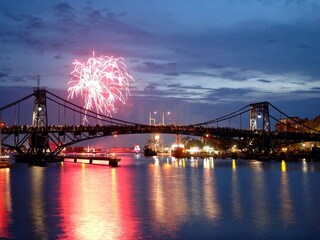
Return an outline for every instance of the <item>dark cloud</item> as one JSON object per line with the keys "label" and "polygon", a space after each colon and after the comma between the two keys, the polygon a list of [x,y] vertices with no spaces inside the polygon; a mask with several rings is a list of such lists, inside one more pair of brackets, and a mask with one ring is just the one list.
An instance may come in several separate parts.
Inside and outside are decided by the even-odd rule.
{"label": "dark cloud", "polygon": [[5,73],[1,72],[3,73],[0,73],[0,81],[5,84],[7,85],[11,85],[22,84],[28,82],[29,75],[21,76]]}
{"label": "dark cloud", "polygon": [[218,69],[226,67],[219,64],[214,63],[210,63],[206,65],[208,66],[208,67],[212,69]]}
{"label": "dark cloud", "polygon": [[[300,91],[300,93],[311,94],[315,97],[318,97],[320,92],[320,88],[319,87],[315,87],[313,88],[309,91]],[[320,116],[320,112],[318,112],[319,114]]]}
{"label": "dark cloud", "polygon": [[192,85],[190,86],[180,85],[181,86],[178,88],[185,89],[193,90],[191,89],[195,90],[193,89],[201,90],[199,89],[204,90],[213,90],[210,88],[205,88],[201,85]]}
{"label": "dark cloud", "polygon": [[53,57],[58,60],[63,58],[62,57],[60,54]]}
{"label": "dark cloud", "polygon": [[170,83],[166,84],[156,84],[152,83],[154,84],[149,84],[142,90],[141,91],[137,89],[131,92],[136,96],[142,96],[154,99],[155,97],[163,99],[171,98],[172,99],[179,99],[187,101],[193,101],[194,99],[194,95],[192,91],[193,89],[194,91],[194,86],[190,87],[182,86],[179,84],[174,84]]}
{"label": "dark cloud", "polygon": [[46,27],[46,26],[42,19],[41,18],[28,15],[24,16],[24,17],[27,21],[27,28],[30,29],[42,29]]}
{"label": "dark cloud", "polygon": [[33,38],[29,36],[25,36],[25,37],[20,38],[20,40],[29,46],[34,47],[40,47],[45,45],[39,40],[35,38]]}
{"label": "dark cloud", "polygon": [[102,15],[101,15],[100,11],[94,10],[95,11],[91,11],[88,15],[88,19],[91,21],[98,21],[102,19]]}
{"label": "dark cloud", "polygon": [[175,63],[165,63],[147,62],[143,62],[142,64],[138,64],[135,68],[140,71],[143,72],[151,72],[157,74],[163,74],[169,76],[179,76],[179,73],[175,71],[176,69],[177,64]]}
{"label": "dark cloud", "polygon": [[181,84],[171,83],[173,84],[169,83],[171,84],[167,84],[167,87],[172,88],[179,88],[183,86]]}
{"label": "dark cloud", "polygon": [[160,64],[159,64],[152,62],[145,62],[142,64],[148,68],[149,69],[153,69],[151,70],[158,69],[162,68],[164,67]]}
{"label": "dark cloud", "polygon": [[165,75],[170,76],[177,76],[181,75],[177,72],[168,72],[166,73],[165,74]]}
{"label": "dark cloud", "polygon": [[295,81],[291,82],[292,84],[301,85],[306,85],[306,83],[304,82],[300,82]]}
{"label": "dark cloud", "polygon": [[50,44],[50,46],[51,47],[56,50],[61,49],[62,46],[63,48],[64,44],[62,43],[54,43]]}
{"label": "dark cloud", "polygon": [[257,79],[258,82],[267,83],[271,83],[272,81],[264,79]]}
{"label": "dark cloud", "polygon": [[272,39],[270,39],[265,42],[268,44],[277,43],[279,41]]}
{"label": "dark cloud", "polygon": [[123,12],[118,13],[110,11],[107,12],[107,17],[110,19],[114,19],[114,18],[126,16],[127,15]]}
{"label": "dark cloud", "polygon": [[12,69],[10,68],[4,67],[3,70],[4,72],[8,73],[12,72]]}
{"label": "dark cloud", "polygon": [[28,80],[28,78],[21,76],[13,76],[11,79],[12,82],[19,83],[26,83]]}
{"label": "dark cloud", "polygon": [[55,15],[58,16],[68,17],[72,15],[72,8],[70,4],[66,2],[62,2],[64,3],[60,3],[53,6],[55,7],[53,7]]}
{"label": "dark cloud", "polygon": [[250,101],[249,97],[248,99],[248,94],[252,93],[256,93],[257,89],[253,88],[221,88],[217,89],[213,89],[209,91],[208,90],[207,97],[208,99],[212,99],[216,101],[224,101],[227,99],[231,102],[235,101],[239,101],[239,99],[247,99],[247,101]]}
{"label": "dark cloud", "polygon": [[5,16],[10,19],[15,21],[20,22],[24,20],[24,18],[20,15],[16,14],[15,15],[12,11],[8,10],[4,12]]}
{"label": "dark cloud", "polygon": [[181,74],[197,77],[197,76],[200,77],[216,77],[219,76],[215,73],[209,73],[205,71],[201,72],[200,71],[196,71],[190,72],[192,71],[188,71],[184,72],[180,72],[180,75],[183,75]]}
{"label": "dark cloud", "polygon": [[242,75],[237,72],[239,71],[223,71],[221,75],[219,75],[223,78],[234,81],[246,81],[247,79],[247,77],[243,76]]}
{"label": "dark cloud", "polygon": [[139,95],[146,95],[150,97],[161,96],[162,96],[164,92],[158,88],[158,85],[154,84],[150,84],[146,86],[143,90],[144,91],[138,92],[136,90],[136,94]]}
{"label": "dark cloud", "polygon": [[170,62],[166,64],[170,67],[177,67],[178,64],[175,62]]}
{"label": "dark cloud", "polygon": [[[137,44],[142,41],[143,43],[147,39],[148,39],[153,36],[148,32],[142,29],[131,24],[128,24],[124,22],[114,18],[106,17],[102,23],[101,24],[97,26],[100,30],[107,31],[108,34],[116,34],[120,36],[127,36],[129,41],[126,42],[126,44]],[[138,41],[140,42],[135,42],[134,40]]]}
{"label": "dark cloud", "polygon": [[5,79],[9,76],[7,73],[0,72],[0,80]]}
{"label": "dark cloud", "polygon": [[310,49],[311,47],[305,44],[300,44],[296,46],[297,48],[304,49]]}

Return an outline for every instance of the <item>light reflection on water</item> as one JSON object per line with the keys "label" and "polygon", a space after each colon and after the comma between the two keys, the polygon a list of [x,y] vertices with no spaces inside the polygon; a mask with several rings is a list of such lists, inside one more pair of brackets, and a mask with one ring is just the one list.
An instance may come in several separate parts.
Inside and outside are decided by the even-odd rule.
{"label": "light reflection on water", "polygon": [[51,164],[47,167],[31,167],[21,164],[12,169],[0,169],[0,238],[49,239],[193,239],[234,238],[240,236],[244,238],[270,238],[274,239],[299,238],[316,238],[320,233],[320,225],[316,222],[320,208],[320,192],[318,185],[320,178],[320,163],[310,162],[274,162],[264,163],[253,161],[205,158],[177,159],[169,157],[158,157],[148,158],[141,156],[125,154],[121,156],[120,168],[113,168],[106,166],[67,162],[59,164]]}
{"label": "light reflection on water", "polygon": [[7,238],[11,237],[8,228],[9,230],[9,225],[11,221],[11,217],[10,217],[12,210],[11,200],[10,181],[10,169],[0,169],[0,237]]}
{"label": "light reflection on water", "polygon": [[[78,239],[117,239],[119,232],[121,232],[120,225],[120,207],[117,183],[116,169],[106,169],[98,168],[96,173],[93,172],[94,166],[82,163],[80,170],[78,165],[70,163],[65,163],[60,178],[60,190],[59,205],[61,208],[61,227],[64,233],[59,238]],[[105,172],[101,171],[108,170]]]}
{"label": "light reflection on water", "polygon": [[287,172],[286,163],[287,162],[283,161],[281,163],[281,170],[282,170],[280,182],[280,202],[281,200],[280,206],[281,204],[280,210],[281,208],[280,217],[281,217],[284,224],[286,226],[290,225],[294,219],[292,201],[290,193],[288,176]]}
{"label": "light reflection on water", "polygon": [[45,224],[47,224],[45,220],[46,215],[45,210],[45,203],[46,203],[43,198],[44,194],[43,190],[44,186],[44,179],[45,171],[46,169],[42,167],[35,167],[31,173],[30,179],[31,181],[31,192],[30,199],[28,199],[28,203],[29,201],[31,205],[31,215],[33,216],[32,220],[33,220],[32,226],[35,236],[36,239],[48,239],[49,237],[48,229],[49,227]]}

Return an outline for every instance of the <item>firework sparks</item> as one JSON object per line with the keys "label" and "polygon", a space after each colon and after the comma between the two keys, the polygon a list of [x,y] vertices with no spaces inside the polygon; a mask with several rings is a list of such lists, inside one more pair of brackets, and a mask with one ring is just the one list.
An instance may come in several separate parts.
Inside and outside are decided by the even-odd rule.
{"label": "firework sparks", "polygon": [[[118,110],[115,106],[116,101],[121,101],[124,105],[129,94],[129,82],[133,81],[133,77],[128,74],[123,58],[117,58],[105,56],[95,57],[93,51],[93,56],[88,59],[86,63],[82,63],[77,60],[73,61],[74,69],[71,73],[71,78],[67,85],[71,86],[67,89],[69,93],[68,98],[72,98],[80,94],[85,100],[85,104],[84,109],[89,110],[96,111],[97,114],[105,114],[110,116]],[[86,116],[83,121],[87,121]]]}

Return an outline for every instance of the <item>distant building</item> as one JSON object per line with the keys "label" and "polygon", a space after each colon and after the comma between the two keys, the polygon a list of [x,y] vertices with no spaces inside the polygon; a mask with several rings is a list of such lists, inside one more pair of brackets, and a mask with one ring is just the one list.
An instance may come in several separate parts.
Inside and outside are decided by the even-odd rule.
{"label": "distant building", "polygon": [[279,122],[276,123],[275,128],[278,132],[297,132],[301,131],[301,125],[299,124],[303,124],[304,120],[301,119],[297,117],[294,117],[290,118],[280,119]]}
{"label": "distant building", "polygon": [[280,132],[312,132],[312,129],[320,130],[320,115],[313,119],[309,120],[308,118],[304,119],[301,119],[298,117],[287,118],[279,120],[279,122],[275,124],[275,129]]}

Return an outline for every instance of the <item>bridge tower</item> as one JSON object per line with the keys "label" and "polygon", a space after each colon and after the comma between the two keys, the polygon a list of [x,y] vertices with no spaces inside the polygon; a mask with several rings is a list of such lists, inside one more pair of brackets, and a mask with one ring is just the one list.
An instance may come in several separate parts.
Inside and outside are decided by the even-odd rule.
{"label": "bridge tower", "polygon": [[33,113],[32,126],[35,127],[46,127],[47,125],[47,115],[46,96],[46,90],[38,88],[35,88],[34,91],[34,95],[35,97],[34,102]]}
{"label": "bridge tower", "polygon": [[269,154],[271,149],[271,144],[270,125],[269,104],[268,102],[259,102],[261,103],[256,103],[250,104],[250,130],[252,131],[257,130],[257,118],[262,118],[262,124],[263,122],[262,130],[261,143],[259,144],[260,148],[260,153]]}
{"label": "bridge tower", "polygon": [[262,117],[263,122],[263,126],[262,128],[264,132],[270,132],[270,124],[269,107],[269,103],[267,102],[259,102],[261,103],[256,103],[250,104],[250,131],[257,130],[257,118],[261,118]]}
{"label": "bridge tower", "polygon": [[32,125],[34,129],[29,139],[29,147],[28,154],[35,157],[36,156],[42,158],[48,155],[48,152],[51,152],[49,146],[49,141],[47,129],[48,124],[47,115],[46,93],[46,89],[40,89],[39,86],[36,88],[34,88],[34,101],[33,114]]}

